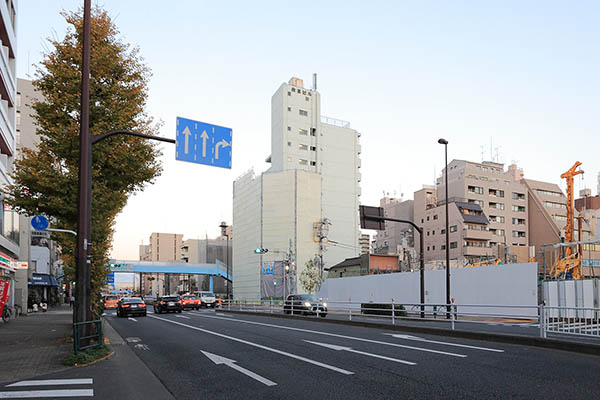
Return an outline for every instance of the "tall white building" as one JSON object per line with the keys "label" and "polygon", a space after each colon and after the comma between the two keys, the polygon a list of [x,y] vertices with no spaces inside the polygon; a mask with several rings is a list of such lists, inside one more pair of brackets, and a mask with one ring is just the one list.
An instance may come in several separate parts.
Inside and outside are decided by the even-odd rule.
{"label": "tall white building", "polygon": [[[322,116],[320,110],[320,94],[314,89],[304,88],[302,80],[293,77],[289,82],[282,84],[272,97],[272,110],[271,155],[266,159],[272,166],[259,176],[252,169],[234,181],[233,206],[233,224],[235,232],[233,243],[233,293],[236,298],[257,298],[261,296],[260,281],[262,263],[282,260],[290,249],[296,256],[297,277],[301,274],[308,260],[322,256],[325,268],[360,253],[358,208],[360,192],[360,133],[350,128],[350,123]],[[254,254],[254,249],[259,247],[266,248],[270,251],[263,255]],[[301,288],[294,285],[285,292],[304,292]]]}

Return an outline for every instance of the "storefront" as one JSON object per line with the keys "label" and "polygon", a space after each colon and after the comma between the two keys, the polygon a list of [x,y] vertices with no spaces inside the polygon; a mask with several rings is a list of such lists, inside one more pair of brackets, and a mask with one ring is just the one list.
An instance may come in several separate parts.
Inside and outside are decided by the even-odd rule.
{"label": "storefront", "polygon": [[33,273],[31,278],[28,283],[29,294],[28,297],[28,308],[31,308],[32,303],[38,304],[42,302],[48,303],[50,305],[58,304],[58,283],[55,277],[51,275],[39,273]]}
{"label": "storefront", "polygon": [[0,299],[0,302],[4,303],[10,306],[14,306],[15,278],[16,270],[2,261],[0,258],[0,277],[2,288],[2,295]]}

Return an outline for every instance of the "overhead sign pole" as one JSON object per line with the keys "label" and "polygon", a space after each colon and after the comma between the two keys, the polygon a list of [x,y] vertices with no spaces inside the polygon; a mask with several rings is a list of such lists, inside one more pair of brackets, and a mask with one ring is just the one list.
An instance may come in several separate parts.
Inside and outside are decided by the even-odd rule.
{"label": "overhead sign pole", "polygon": [[385,217],[383,208],[379,207],[363,206],[361,205],[359,210],[360,214],[361,229],[366,229],[385,230],[385,221],[397,222],[410,224],[413,228],[419,232],[420,246],[420,292],[421,314],[421,318],[425,318],[424,309],[425,300],[424,267],[424,246],[423,229],[418,226],[412,221]]}

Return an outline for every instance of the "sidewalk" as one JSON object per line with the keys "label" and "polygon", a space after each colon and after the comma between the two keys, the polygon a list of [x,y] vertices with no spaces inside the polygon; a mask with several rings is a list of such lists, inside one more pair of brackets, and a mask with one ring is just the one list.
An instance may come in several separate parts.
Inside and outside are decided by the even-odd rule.
{"label": "sidewalk", "polygon": [[67,305],[52,308],[46,312],[31,313],[27,316],[21,316],[16,319],[12,319],[7,323],[0,322],[0,358],[2,365],[0,369],[0,383],[22,379],[63,370],[68,368],[61,363],[72,348],[72,343],[67,343],[67,338],[72,335],[72,309]]}

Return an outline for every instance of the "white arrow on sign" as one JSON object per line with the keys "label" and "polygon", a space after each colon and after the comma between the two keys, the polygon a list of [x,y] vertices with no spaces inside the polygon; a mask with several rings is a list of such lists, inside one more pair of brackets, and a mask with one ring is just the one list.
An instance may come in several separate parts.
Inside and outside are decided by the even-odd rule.
{"label": "white arrow on sign", "polygon": [[417,364],[416,363],[404,360],[392,358],[375,354],[360,351],[347,347],[329,344],[317,342],[307,340],[303,340],[306,342],[338,351],[346,351],[354,353],[372,357],[400,363],[413,366]]}
{"label": "white arrow on sign", "polygon": [[226,141],[223,139],[215,145],[215,159],[219,159],[219,148],[222,147],[227,147],[231,145],[231,144]]}
{"label": "white arrow on sign", "polygon": [[189,152],[189,138],[191,134],[191,132],[187,126],[186,127],[182,133],[185,137],[184,152],[186,154],[190,153]]}
{"label": "white arrow on sign", "polygon": [[202,157],[206,157],[206,142],[209,137],[205,130],[204,130],[200,136],[201,137],[203,141],[202,156]]}
{"label": "white arrow on sign", "polygon": [[255,373],[237,365],[235,360],[233,360],[217,355],[204,351],[200,351],[217,365],[224,364],[231,368],[256,380],[268,386],[273,386],[277,384]]}
{"label": "white arrow on sign", "polygon": [[387,335],[400,339],[410,340],[430,343],[439,344],[458,347],[468,348],[481,350],[495,352],[504,352],[504,350],[498,349],[488,348],[476,346],[466,345],[455,343],[446,342],[431,340],[409,335],[397,334],[392,334],[384,333]]}

